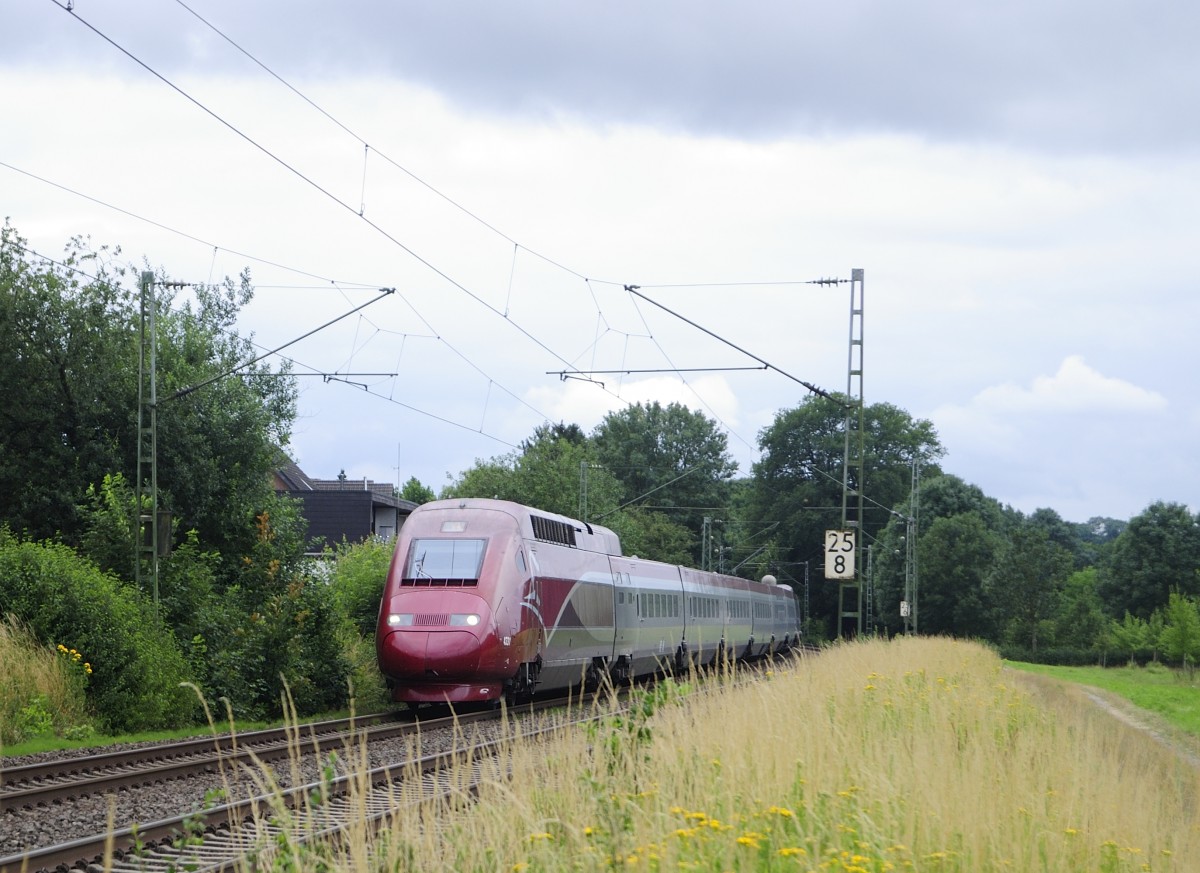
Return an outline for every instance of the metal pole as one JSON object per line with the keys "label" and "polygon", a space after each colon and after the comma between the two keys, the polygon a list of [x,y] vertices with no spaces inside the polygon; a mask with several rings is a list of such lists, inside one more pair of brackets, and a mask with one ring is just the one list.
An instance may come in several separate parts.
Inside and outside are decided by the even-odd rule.
{"label": "metal pole", "polygon": [[[912,573],[914,549],[912,516],[905,516],[905,599],[907,607],[907,613],[904,617],[905,634],[912,634],[913,614]],[[911,494],[910,496],[910,512],[911,510]]]}
{"label": "metal pole", "polygon": [[580,460],[580,505],[579,510],[580,516],[580,520],[585,523],[587,522],[587,460]]}
{"label": "metal pole", "polygon": [[[844,450],[842,484],[842,530],[855,529],[854,576],[852,580],[839,582],[837,637],[842,637],[844,619],[855,619],[857,635],[861,635],[863,631],[864,606],[863,601],[865,532],[862,524],[865,469],[864,446],[863,352],[864,269],[853,268],[850,284],[850,310],[847,381],[844,427]],[[854,599],[851,610],[846,604],[847,594]],[[852,468],[856,471],[852,488],[850,479]]]}
{"label": "metal pole", "polygon": [[913,482],[910,512],[912,553],[912,613],[913,635],[919,634],[918,617],[918,609],[919,583],[917,539],[919,534],[919,503],[920,481],[920,462],[918,457],[913,463]]}
{"label": "metal pole", "polygon": [[137,468],[135,546],[135,579],[140,589],[144,559],[148,565],[154,605],[159,606],[158,549],[159,533],[157,463],[156,323],[156,302],[154,298],[154,277],[152,272],[141,273],[141,340],[139,358],[139,416],[137,450]]}

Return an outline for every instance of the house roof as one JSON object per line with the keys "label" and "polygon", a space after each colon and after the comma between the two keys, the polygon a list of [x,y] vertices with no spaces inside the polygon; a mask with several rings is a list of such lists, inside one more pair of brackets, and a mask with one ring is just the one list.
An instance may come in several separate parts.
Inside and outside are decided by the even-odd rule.
{"label": "house roof", "polygon": [[360,480],[347,478],[327,479],[316,479],[308,476],[295,462],[288,459],[281,462],[275,473],[275,490],[287,492],[301,497],[305,492],[371,492],[371,505],[393,507],[406,514],[417,508],[418,504],[395,496],[395,486],[391,483],[379,483],[365,477]]}
{"label": "house roof", "polygon": [[312,482],[306,474],[290,459],[282,460],[275,472],[276,481],[275,490],[280,491],[296,491],[313,490]]}

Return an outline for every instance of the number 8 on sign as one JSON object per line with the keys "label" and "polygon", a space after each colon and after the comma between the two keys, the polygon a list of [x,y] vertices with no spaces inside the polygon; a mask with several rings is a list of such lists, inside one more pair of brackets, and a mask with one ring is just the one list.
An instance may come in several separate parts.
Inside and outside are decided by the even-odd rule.
{"label": "number 8 on sign", "polygon": [[825,569],[824,574],[827,579],[855,579],[855,530],[826,530],[825,535]]}

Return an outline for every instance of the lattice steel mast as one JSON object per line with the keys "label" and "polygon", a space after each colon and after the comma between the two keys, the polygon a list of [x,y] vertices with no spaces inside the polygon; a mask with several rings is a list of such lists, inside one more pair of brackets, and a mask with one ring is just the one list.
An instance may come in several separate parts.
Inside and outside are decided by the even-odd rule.
{"label": "lattice steel mast", "polygon": [[861,268],[852,269],[849,332],[848,367],[844,431],[845,435],[842,486],[842,530],[856,530],[855,573],[854,579],[839,581],[838,634],[840,638],[847,619],[853,619],[857,635],[863,632],[864,562],[865,541],[862,520],[865,465],[864,452],[863,349],[863,318],[864,272]]}

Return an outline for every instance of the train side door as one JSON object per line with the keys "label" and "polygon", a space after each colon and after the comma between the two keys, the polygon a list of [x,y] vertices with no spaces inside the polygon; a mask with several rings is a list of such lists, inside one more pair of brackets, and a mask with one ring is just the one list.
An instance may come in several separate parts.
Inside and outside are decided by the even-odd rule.
{"label": "train side door", "polygon": [[522,588],[522,610],[524,614],[522,624],[533,631],[534,645],[533,656],[541,656],[546,645],[544,605],[540,571],[535,550],[530,547],[527,558],[524,549],[518,541],[516,555],[517,567],[524,577]]}
{"label": "train side door", "polygon": [[632,563],[610,558],[610,566],[613,578],[615,639],[613,657],[614,661],[624,656],[628,662],[632,660],[638,632],[639,619],[636,596],[631,572]]}

